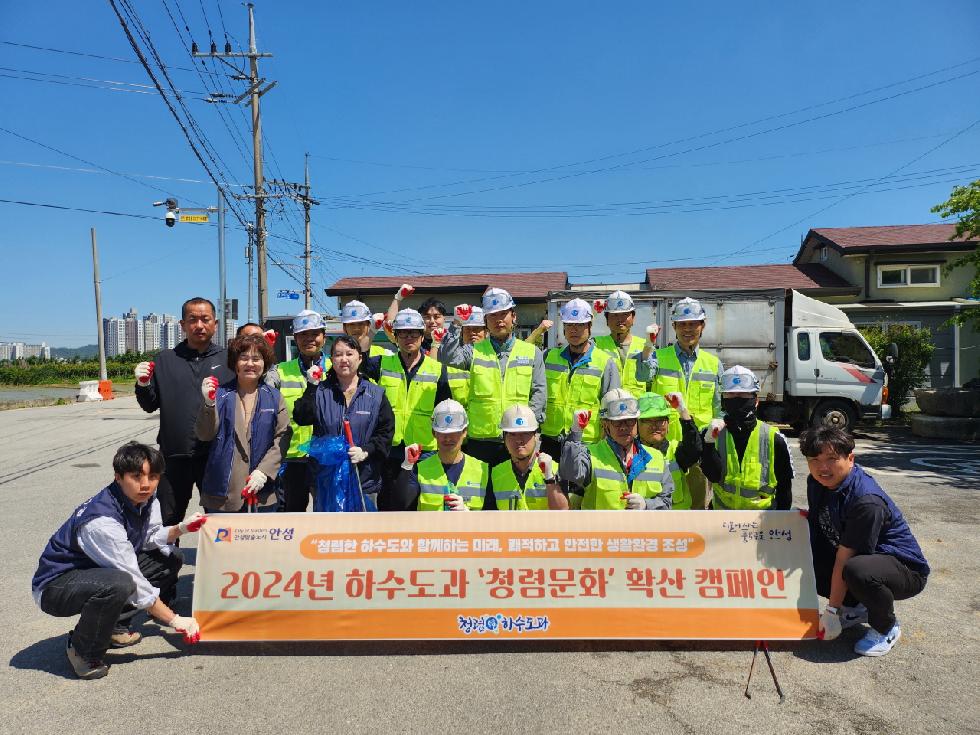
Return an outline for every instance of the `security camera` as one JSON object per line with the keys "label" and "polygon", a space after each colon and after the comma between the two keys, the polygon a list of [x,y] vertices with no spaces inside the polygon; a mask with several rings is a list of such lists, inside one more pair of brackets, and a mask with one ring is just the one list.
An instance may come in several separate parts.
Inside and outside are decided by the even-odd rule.
{"label": "security camera", "polygon": [[173,227],[176,222],[176,214],[173,210],[168,210],[165,215],[165,222],[168,227]]}

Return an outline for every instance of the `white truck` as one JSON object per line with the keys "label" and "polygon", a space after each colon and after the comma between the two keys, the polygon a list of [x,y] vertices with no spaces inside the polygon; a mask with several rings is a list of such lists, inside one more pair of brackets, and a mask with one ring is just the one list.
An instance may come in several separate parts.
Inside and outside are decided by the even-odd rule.
{"label": "white truck", "polygon": [[[886,368],[845,313],[836,307],[784,288],[767,290],[679,292],[629,291],[637,308],[633,333],[645,337],[645,327],[653,322],[662,326],[656,347],[668,346],[675,338],[668,316],[674,302],[688,295],[699,300],[708,315],[700,345],[718,356],[726,368],[738,363],[752,370],[761,380],[760,415],[764,420],[789,424],[797,428],[825,423],[850,429],[860,420],[891,418]],[[558,311],[561,305],[573,297],[589,300],[607,297],[609,288],[602,290],[580,290],[549,293],[548,318],[555,323],[548,336],[548,345],[564,343]],[[594,320],[593,335],[609,334],[604,316],[600,315]]]}

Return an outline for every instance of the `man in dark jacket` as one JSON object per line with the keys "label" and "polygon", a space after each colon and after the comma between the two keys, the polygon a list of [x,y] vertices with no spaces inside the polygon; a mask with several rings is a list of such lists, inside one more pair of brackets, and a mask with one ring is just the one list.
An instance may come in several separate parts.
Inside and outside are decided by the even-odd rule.
{"label": "man in dark jacket", "polygon": [[901,511],[873,478],[854,462],[854,441],[845,431],[831,426],[803,432],[800,438],[801,451],[807,460],[810,474],[807,480],[808,516],[817,592],[829,600],[820,617],[820,635],[825,640],[835,639],[844,628],[867,622],[871,628],[854,646],[855,653],[867,656],[882,656],[889,652],[902,634],[894,613],[894,601],[913,597],[924,589],[930,568]]}
{"label": "man in dark jacket", "polygon": [[157,441],[166,462],[166,470],[160,481],[158,493],[164,525],[175,525],[184,518],[195,484],[200,488],[208,455],[210,443],[196,440],[194,428],[203,400],[200,388],[202,380],[208,376],[216,376],[220,385],[232,379],[234,374],[227,366],[227,351],[211,342],[218,325],[213,302],[196,296],[183,304],[180,324],[187,338],[173,349],[161,351],[154,362],[140,362],[135,369],[137,402],[148,414],[160,409],[160,426]]}

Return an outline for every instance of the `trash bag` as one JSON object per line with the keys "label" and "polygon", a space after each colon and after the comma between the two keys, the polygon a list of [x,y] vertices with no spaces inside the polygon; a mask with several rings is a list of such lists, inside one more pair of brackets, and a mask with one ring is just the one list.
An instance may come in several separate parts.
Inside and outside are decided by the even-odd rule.
{"label": "trash bag", "polygon": [[353,465],[347,453],[349,445],[343,435],[329,437],[317,436],[301,448],[305,448],[309,456],[316,463],[314,467],[316,492],[314,498],[313,511],[318,512],[359,512],[363,510],[362,502],[369,512],[377,510],[373,502],[364,495],[363,501],[356,469]]}

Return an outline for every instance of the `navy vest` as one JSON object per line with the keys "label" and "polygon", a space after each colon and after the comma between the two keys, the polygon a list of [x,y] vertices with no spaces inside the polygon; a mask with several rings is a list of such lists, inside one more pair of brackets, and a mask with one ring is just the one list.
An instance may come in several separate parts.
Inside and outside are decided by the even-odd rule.
{"label": "navy vest", "polygon": [[[373,435],[377,422],[381,403],[384,396],[384,389],[362,377],[349,406],[345,405],[344,396],[335,379],[328,379],[319,385],[315,393],[316,409],[313,431],[315,436],[332,436],[343,435],[344,429],[343,422],[346,417],[350,422],[354,445],[363,448]],[[381,484],[383,457],[370,457],[363,462],[357,465],[364,494],[379,492]]]}
{"label": "navy vest", "polygon": [[[859,465],[855,464],[850,473],[836,491],[828,492],[824,487],[816,490],[825,494],[828,509],[832,525],[840,536],[843,530],[843,521],[848,515],[853,504],[865,496],[873,495],[882,499],[886,506],[888,517],[880,532],[874,553],[894,556],[909,568],[925,576],[930,572],[929,566],[901,511],[875,480],[864,471]],[[807,483],[816,483],[811,476]]]}
{"label": "navy vest", "polygon": [[32,581],[32,589],[40,590],[57,577],[74,569],[95,569],[98,565],[81,551],[77,542],[78,530],[87,523],[98,517],[107,517],[120,523],[125,529],[128,539],[137,553],[141,550],[150,522],[151,505],[157,500],[155,495],[142,508],[138,508],[126,498],[118,484],[114,482],[93,497],[81,504],[50,539],[40,557],[38,567]]}
{"label": "navy vest", "polygon": [[[202,494],[223,497],[227,497],[235,448],[235,417],[237,406],[237,378],[218,387],[215,404],[218,417],[218,433],[211,444],[201,489]],[[258,387],[256,406],[252,418],[249,445],[249,472],[253,471],[274,443],[277,415],[281,398],[279,391],[261,382]]]}

